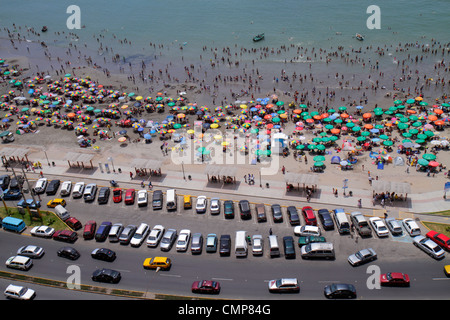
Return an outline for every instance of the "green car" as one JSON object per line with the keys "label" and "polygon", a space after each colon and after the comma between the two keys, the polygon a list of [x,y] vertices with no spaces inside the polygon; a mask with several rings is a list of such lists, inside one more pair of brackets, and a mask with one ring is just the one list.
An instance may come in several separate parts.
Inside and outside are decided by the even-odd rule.
{"label": "green car", "polygon": [[300,248],[301,247],[310,243],[321,242],[326,242],[326,241],[325,237],[321,236],[300,236],[298,240],[298,244]]}

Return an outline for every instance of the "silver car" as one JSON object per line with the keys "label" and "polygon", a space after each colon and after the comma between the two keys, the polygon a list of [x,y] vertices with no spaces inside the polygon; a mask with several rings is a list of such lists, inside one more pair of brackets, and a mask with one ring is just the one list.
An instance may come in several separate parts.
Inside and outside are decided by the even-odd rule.
{"label": "silver car", "polygon": [[157,247],[162,237],[165,232],[165,230],[164,226],[160,225],[155,225],[151,231],[147,239],[147,243],[146,241],[148,247]]}
{"label": "silver car", "polygon": [[349,256],[348,259],[349,263],[353,266],[357,266],[363,264],[364,264],[377,259],[377,255],[375,251],[371,248],[367,248],[369,249],[363,249]]}
{"label": "silver car", "polygon": [[259,256],[263,255],[263,251],[264,247],[263,239],[262,235],[253,235],[252,240],[252,251],[253,255],[258,256]]}
{"label": "silver car", "polygon": [[176,246],[176,250],[179,252],[185,252],[187,249],[189,245],[190,238],[191,232],[189,229],[184,229],[180,231],[177,241]]}
{"label": "silver car", "polygon": [[44,249],[41,247],[33,245],[26,245],[28,246],[23,246],[18,249],[17,254],[19,255],[28,257],[33,259],[37,258],[41,258],[44,254]]}
{"label": "silver car", "polygon": [[403,230],[400,223],[397,219],[393,218],[386,218],[385,221],[388,228],[394,236],[395,235],[401,235],[403,234]]}
{"label": "silver car", "polygon": [[216,198],[212,198],[210,202],[210,213],[214,215],[220,214],[220,199]]}
{"label": "silver car", "polygon": [[423,236],[417,236],[413,238],[413,243],[414,245],[422,250],[432,257],[436,259],[440,259],[444,258],[445,254],[444,250],[437,244],[433,241],[430,239]]}
{"label": "silver car", "polygon": [[174,229],[168,229],[163,236],[160,243],[160,247],[161,251],[170,251],[173,245],[176,240],[177,236],[177,231]]}
{"label": "silver car", "polygon": [[191,253],[194,254],[199,254],[202,252],[203,242],[203,237],[201,233],[197,233],[193,234],[191,242]]}

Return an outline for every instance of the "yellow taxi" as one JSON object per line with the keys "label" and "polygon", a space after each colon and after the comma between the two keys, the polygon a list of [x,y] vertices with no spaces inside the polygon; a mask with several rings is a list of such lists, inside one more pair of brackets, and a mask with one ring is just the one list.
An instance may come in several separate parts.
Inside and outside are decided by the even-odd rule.
{"label": "yellow taxi", "polygon": [[450,278],[450,265],[445,265],[444,268],[444,272],[448,278],[449,276]]}
{"label": "yellow taxi", "polygon": [[143,265],[144,269],[155,269],[159,268],[163,270],[167,270],[170,269],[171,265],[171,261],[169,258],[165,257],[155,257],[151,258],[146,258],[144,261]]}
{"label": "yellow taxi", "polygon": [[56,198],[51,200],[47,203],[47,207],[51,208],[55,208],[58,205],[62,205],[64,207],[66,206],[66,202],[65,200],[60,198]]}
{"label": "yellow taxi", "polygon": [[192,207],[192,200],[190,195],[184,195],[183,200],[184,205],[184,209],[191,209]]}

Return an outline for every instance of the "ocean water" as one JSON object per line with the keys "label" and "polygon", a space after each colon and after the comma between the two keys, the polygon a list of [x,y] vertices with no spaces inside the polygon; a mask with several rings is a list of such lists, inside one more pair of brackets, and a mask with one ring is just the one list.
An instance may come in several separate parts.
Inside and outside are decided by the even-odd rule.
{"label": "ocean water", "polygon": [[[147,54],[151,55],[158,51],[150,49],[149,43],[162,44],[167,48],[175,48],[172,54],[179,54],[179,47],[183,47],[183,56],[198,56],[203,46],[215,48],[234,47],[257,48],[263,46],[273,48],[292,44],[307,47],[335,48],[339,45],[358,47],[362,44],[354,39],[356,32],[365,35],[364,45],[378,46],[418,41],[426,38],[429,42],[433,38],[443,42],[449,42],[450,18],[450,1],[446,0],[316,0],[153,0],[108,1],[66,0],[16,0],[3,2],[0,13],[0,25],[14,31],[13,25],[32,27],[39,31],[43,25],[47,25],[50,31],[40,37],[50,43],[54,38],[54,32],[72,33],[75,37],[59,38],[55,45],[66,46],[70,41],[85,44],[89,47],[98,46],[97,39],[100,35],[100,42],[113,48],[119,53],[128,56]],[[66,11],[69,5],[77,5],[81,9],[81,30],[67,30],[66,22],[70,15]],[[379,6],[381,14],[381,29],[369,30],[365,24],[370,15],[365,12],[370,4]],[[255,43],[251,40],[253,36],[264,31],[266,38],[263,42]],[[118,42],[126,38],[132,45],[127,47]]]}

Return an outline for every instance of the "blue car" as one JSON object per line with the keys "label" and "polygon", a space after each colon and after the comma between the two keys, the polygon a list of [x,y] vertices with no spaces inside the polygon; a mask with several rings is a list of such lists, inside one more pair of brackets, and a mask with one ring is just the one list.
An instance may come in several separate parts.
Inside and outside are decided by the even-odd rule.
{"label": "blue car", "polygon": [[36,204],[33,200],[34,199],[26,199],[26,204],[24,200],[19,201],[17,204],[17,206],[21,207],[26,208],[27,206],[32,209],[40,208],[41,205],[39,200]]}
{"label": "blue car", "polygon": [[3,194],[3,199],[6,200],[19,200],[22,198],[22,194],[21,194],[20,190],[14,190],[6,189]]}

